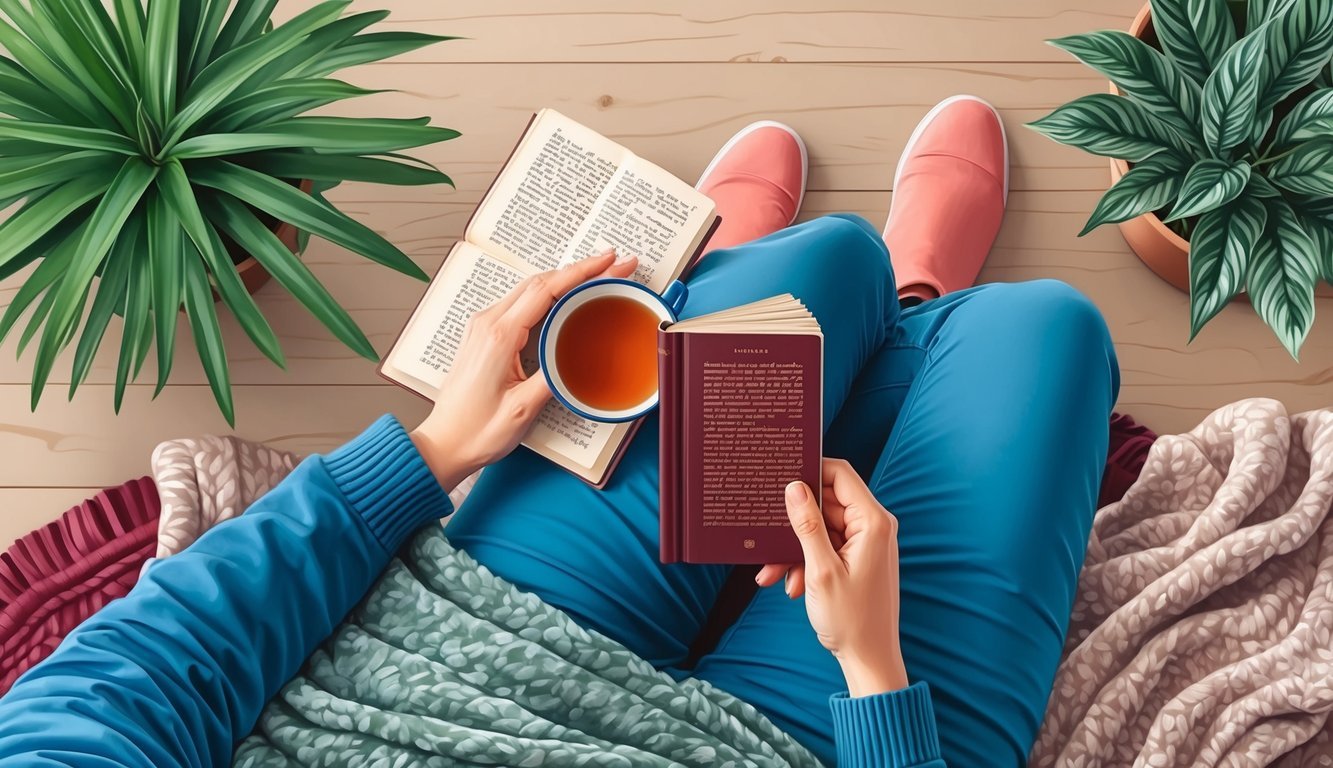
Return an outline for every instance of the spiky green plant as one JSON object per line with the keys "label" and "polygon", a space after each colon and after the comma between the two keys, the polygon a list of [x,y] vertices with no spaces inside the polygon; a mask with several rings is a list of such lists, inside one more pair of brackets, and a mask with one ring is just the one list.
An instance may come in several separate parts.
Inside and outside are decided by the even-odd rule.
{"label": "spiky green plant", "polygon": [[[146,0],[55,0],[0,0],[0,88],[0,202],[18,207],[0,226],[0,280],[38,261],[0,320],[0,342],[30,306],[34,307],[19,341],[19,352],[38,334],[31,391],[34,410],[58,354],[77,338],[69,387],[70,398],[86,376],[113,314],[124,315],[114,392],[117,411],[127,382],[137,376],[155,337],[158,393],[171,371],[178,314],[183,307],[216,402],[230,424],[234,419],[230,380],[213,294],[234,314],[244,332],[270,360],[285,365],[277,338],[239,277],[230,251],[251,255],[343,342],[362,356],[375,360],[375,350],[356,324],[272,230],[273,217],[415,278],[427,279],[421,269],[391,243],[330,205],[321,192],[344,180],[397,184],[451,183],[440,171],[396,152],[456,137],[458,132],[428,125],[429,119],[363,119],[298,116],[318,107],[371,92],[327,76],[341,68],[391,57],[446,38],[408,32],[364,32],[388,13],[367,12],[341,17],[349,0],[328,0],[275,27],[269,19],[277,0]],[[309,195],[295,185],[302,180],[314,183]]]}
{"label": "spiky green plant", "polygon": [[1242,289],[1288,351],[1295,358],[1314,321],[1314,291],[1320,276],[1333,283],[1333,77],[1333,3],[1328,0],[1254,0],[1229,4],[1224,0],[1151,0],[1151,19],[1160,49],[1123,32],[1102,31],[1049,41],[1108,77],[1124,95],[1099,94],[1083,97],[1032,123],[1031,127],[1059,142],[1135,164],[1101,199],[1081,235],[1104,223],[1124,221],[1150,212],[1165,211],[1164,220],[1190,240],[1190,340]]}

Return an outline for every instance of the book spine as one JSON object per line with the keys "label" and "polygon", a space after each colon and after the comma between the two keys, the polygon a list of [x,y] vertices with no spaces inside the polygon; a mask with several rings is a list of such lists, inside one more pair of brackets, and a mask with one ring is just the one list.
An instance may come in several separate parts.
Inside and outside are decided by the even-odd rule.
{"label": "book spine", "polygon": [[679,449],[682,428],[680,399],[684,394],[680,377],[684,369],[683,362],[680,358],[682,334],[670,334],[658,329],[659,371],[659,488],[659,521],[660,531],[659,558],[662,563],[681,562],[680,536],[682,527],[680,489],[683,457]]}

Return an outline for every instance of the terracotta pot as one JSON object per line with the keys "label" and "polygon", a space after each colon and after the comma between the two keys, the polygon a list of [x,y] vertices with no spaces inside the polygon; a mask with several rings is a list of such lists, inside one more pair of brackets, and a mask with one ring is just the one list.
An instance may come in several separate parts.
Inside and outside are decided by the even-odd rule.
{"label": "terracotta pot", "polygon": [[[1118,225],[1125,240],[1138,257],[1158,276],[1182,291],[1189,292],[1189,276],[1188,265],[1189,243],[1167,227],[1155,213],[1148,213],[1139,217],[1123,222]],[[1129,32],[1136,37],[1143,38],[1151,35],[1150,22],[1150,6],[1145,4],[1130,26]],[[1118,182],[1129,169],[1128,163],[1119,159],[1111,159],[1110,166],[1112,183]],[[1112,84],[1109,92],[1119,96],[1119,90]]]}
{"label": "terracotta pot", "polygon": [[[247,256],[236,263],[236,270],[247,290],[253,294],[270,280],[270,273],[252,256]],[[286,247],[295,254],[298,249],[298,230],[293,224],[279,221],[273,231]],[[300,190],[308,194],[312,191],[312,181],[304,180],[299,185]],[[243,253],[236,245],[230,243],[233,256]],[[214,291],[215,302],[221,299]]]}

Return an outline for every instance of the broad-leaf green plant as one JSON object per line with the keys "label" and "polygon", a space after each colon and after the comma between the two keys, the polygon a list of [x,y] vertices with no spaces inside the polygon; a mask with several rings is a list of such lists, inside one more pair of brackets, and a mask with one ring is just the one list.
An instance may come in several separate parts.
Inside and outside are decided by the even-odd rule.
{"label": "broad-leaf green plant", "polygon": [[1239,292],[1246,289],[1256,311],[1295,358],[1314,321],[1314,291],[1320,276],[1333,283],[1333,46],[1333,3],[1328,0],[1151,0],[1151,20],[1157,47],[1121,31],[1099,31],[1049,41],[1109,78],[1122,95],[1096,94],[1079,98],[1029,125],[1056,141],[1133,164],[1131,168],[1100,200],[1083,231],[1155,212],[1190,241],[1190,340]]}
{"label": "broad-leaf green plant", "polygon": [[344,14],[348,0],[324,1],[279,25],[270,20],[277,0],[65,0],[0,0],[0,129],[0,203],[12,211],[0,227],[0,279],[35,264],[0,319],[1,342],[30,308],[17,351],[37,338],[31,400],[34,410],[59,353],[74,344],[69,396],[82,384],[114,314],[124,316],[113,391],[115,408],[155,345],[158,394],[171,372],[178,316],[183,308],[217,405],[229,423],[234,422],[232,394],[215,296],[264,355],[281,367],[285,360],[273,330],[242,283],[232,254],[252,256],[339,339],[360,355],[375,360],[375,349],[348,314],[274,232],[282,221],[420,280],[427,275],[388,240],[333,207],[321,193],[345,180],[404,185],[452,183],[441,171],[398,152],[453,138],[458,132],[429,125],[429,120],[302,116],[311,110],[372,92],[328,76],[340,69],[404,53],[447,38],[410,32],[365,31],[387,12]]}

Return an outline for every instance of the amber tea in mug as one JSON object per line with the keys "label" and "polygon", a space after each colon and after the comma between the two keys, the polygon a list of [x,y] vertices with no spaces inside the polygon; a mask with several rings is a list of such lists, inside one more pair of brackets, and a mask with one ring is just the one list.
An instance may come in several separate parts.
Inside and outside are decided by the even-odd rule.
{"label": "amber tea in mug", "polygon": [[565,318],[555,343],[555,362],[566,389],[581,402],[601,411],[618,411],[633,408],[653,396],[658,387],[657,330],[662,318],[641,302],[618,295],[602,295],[580,304]]}

